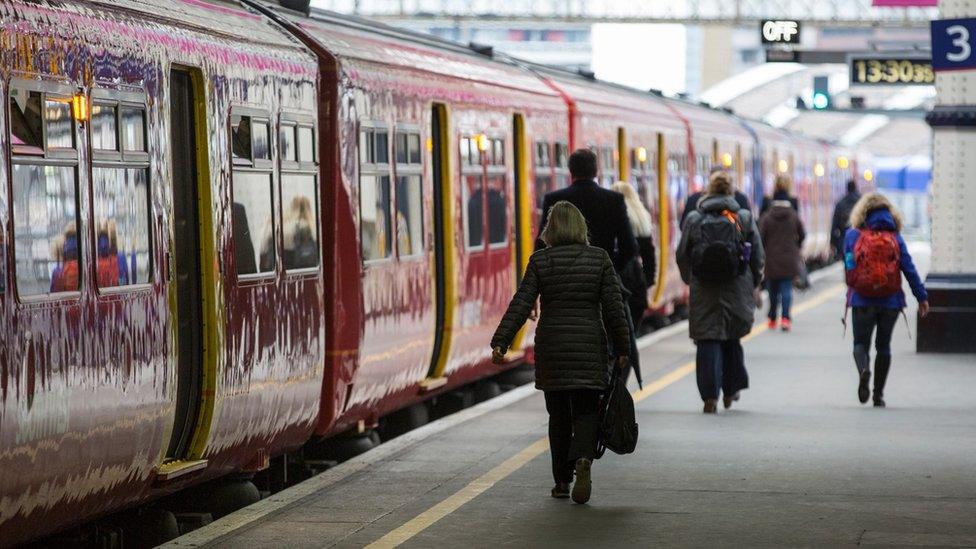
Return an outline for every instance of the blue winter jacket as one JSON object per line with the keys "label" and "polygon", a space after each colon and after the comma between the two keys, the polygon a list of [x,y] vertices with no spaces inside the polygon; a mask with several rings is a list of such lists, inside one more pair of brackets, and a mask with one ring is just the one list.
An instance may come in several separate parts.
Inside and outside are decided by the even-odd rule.
{"label": "blue winter jacket", "polygon": [[[927,293],[901,235],[896,233],[896,237],[900,250],[900,269],[909,283],[913,294],[919,302],[928,301]],[[852,307],[860,307],[871,306],[889,309],[903,309],[906,305],[906,300],[904,292],[900,290],[891,296],[880,298],[872,298],[862,296],[852,289],[848,289],[848,304]],[[878,231],[896,231],[896,223],[890,212],[886,209],[877,209],[869,213],[866,220],[866,224],[870,229]],[[855,263],[853,251],[860,234],[860,230],[856,228],[849,228],[845,236],[844,247],[845,266],[846,270],[853,270]]]}

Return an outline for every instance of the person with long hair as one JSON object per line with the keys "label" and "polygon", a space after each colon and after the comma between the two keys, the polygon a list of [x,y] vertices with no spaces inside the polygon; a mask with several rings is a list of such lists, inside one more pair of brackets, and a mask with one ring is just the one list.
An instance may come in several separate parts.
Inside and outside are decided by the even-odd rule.
{"label": "person with long hair", "polygon": [[[794,278],[801,274],[801,247],[805,237],[805,230],[801,219],[789,200],[791,184],[789,176],[781,173],[777,178],[773,198],[767,210],[760,218],[759,229],[766,255],[765,277],[769,298],[768,329],[776,329],[778,322],[783,332],[792,330],[791,310],[793,283]],[[781,321],[779,320],[780,306],[782,311]]]}
{"label": "person with long hair", "polygon": [[549,418],[549,439],[555,485],[550,492],[553,498],[571,498],[578,503],[585,503],[591,496],[591,467],[597,451],[601,396],[609,384],[608,334],[612,341],[618,367],[625,368],[630,334],[620,289],[611,259],[604,249],[589,245],[587,223],[581,212],[569,201],[560,201],[551,206],[541,237],[547,245],[531,256],[523,278],[491,341],[493,362],[501,363],[512,341],[527,319],[537,300],[541,300],[541,311],[535,338],[535,387],[543,391]]}
{"label": "person with long hair", "polygon": [[883,194],[869,193],[862,196],[855,205],[850,216],[850,227],[844,237],[844,258],[848,293],[847,304],[853,312],[853,355],[859,378],[858,399],[863,404],[869,400],[870,362],[870,347],[873,333],[875,349],[873,403],[875,407],[885,407],[884,391],[891,364],[891,339],[899,314],[907,305],[901,281],[903,273],[919,305],[919,315],[927,316],[929,308],[927,291],[914,265],[912,258],[900,233],[902,222],[900,214]]}
{"label": "person with long hair", "polygon": [[639,325],[647,308],[647,290],[653,286],[656,280],[656,253],[653,237],[654,227],[651,214],[643,204],[633,186],[629,182],[619,181],[614,183],[611,189],[623,195],[626,208],[627,216],[638,245],[640,262],[638,266],[637,258],[633,258],[620,274],[623,285],[631,292],[628,302],[634,323]]}

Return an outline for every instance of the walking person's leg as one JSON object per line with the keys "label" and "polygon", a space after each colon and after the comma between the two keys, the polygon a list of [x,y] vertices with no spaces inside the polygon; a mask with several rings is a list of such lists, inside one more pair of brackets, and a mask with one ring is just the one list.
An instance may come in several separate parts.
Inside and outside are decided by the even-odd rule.
{"label": "walking person's leg", "polygon": [[783,329],[788,331],[791,327],[792,318],[791,317],[791,312],[793,293],[793,284],[791,279],[782,279],[780,282],[780,292],[782,303],[782,307]]}
{"label": "walking person's leg", "polygon": [[891,364],[891,350],[890,345],[893,332],[898,320],[899,311],[895,309],[879,309],[877,315],[877,333],[875,339],[875,346],[876,350],[874,380],[873,402],[875,407],[885,407],[883,394]]}
{"label": "walking person's leg", "polygon": [[777,280],[769,280],[766,285],[769,296],[769,312],[768,310],[769,327],[772,329],[776,327],[776,323],[778,316],[778,312],[780,300],[780,289]]}
{"label": "walking person's leg", "polygon": [[572,493],[573,500],[577,503],[586,503],[590,498],[592,484],[590,474],[592,463],[596,456],[599,426],[599,413],[602,391],[581,389],[571,391],[572,409],[573,438],[569,456],[571,461],[575,461],[575,472],[576,478]]}
{"label": "walking person's leg", "polygon": [[869,397],[870,363],[870,344],[877,318],[874,307],[854,307],[852,311],[853,337],[854,341],[853,350],[854,361],[859,375],[858,398],[862,404],[867,402]]}
{"label": "walking person's leg", "polygon": [[739,339],[725,341],[721,342],[722,354],[722,381],[723,403],[726,408],[730,408],[733,402],[739,400],[741,390],[748,388],[749,383],[747,371],[744,364],[744,351]]}
{"label": "walking person's leg", "polygon": [[573,424],[572,403],[570,391],[544,391],[547,412],[549,412],[549,442],[552,464],[552,472],[555,484],[552,493],[553,497],[569,497],[569,486],[573,479],[573,463],[570,459],[570,453],[573,437]]}
{"label": "walking person's leg", "polygon": [[721,342],[717,340],[701,340],[696,342],[697,347],[696,362],[696,377],[700,395],[704,403],[704,413],[715,413],[717,409],[717,402],[722,381],[722,353]]}

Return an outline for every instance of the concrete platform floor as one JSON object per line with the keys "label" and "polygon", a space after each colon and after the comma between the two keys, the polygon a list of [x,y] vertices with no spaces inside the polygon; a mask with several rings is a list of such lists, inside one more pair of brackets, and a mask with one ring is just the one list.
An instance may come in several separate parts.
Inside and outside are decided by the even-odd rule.
{"label": "concrete platform floor", "polygon": [[886,394],[887,410],[858,404],[850,334],[842,338],[843,291],[835,274],[800,296],[793,334],[758,330],[744,346],[752,386],[732,409],[713,416],[702,415],[691,363],[695,347],[679,332],[644,349],[646,387],[637,406],[642,439],[636,453],[628,456],[608,455],[594,464],[594,496],[587,506],[549,498],[551,479],[546,442],[546,416],[541,393],[536,392],[498,409],[464,411],[452,424],[405,436],[309,481],[172,542],[171,546],[254,547],[535,547],[824,547],[865,545],[891,547],[976,547],[976,400],[976,359],[968,355],[917,355],[903,320],[895,330],[893,365]]}

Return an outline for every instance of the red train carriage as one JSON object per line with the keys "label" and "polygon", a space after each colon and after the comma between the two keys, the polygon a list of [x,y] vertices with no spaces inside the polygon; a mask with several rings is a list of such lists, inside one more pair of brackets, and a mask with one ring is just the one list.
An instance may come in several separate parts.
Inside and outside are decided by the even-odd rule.
{"label": "red train carriage", "polygon": [[324,232],[325,252],[333,267],[327,272],[327,362],[321,413],[316,433],[327,436],[359,425],[372,426],[383,415],[442,391],[500,371],[488,361],[487,344],[512,294],[532,247],[533,193],[526,180],[532,177],[533,159],[541,148],[565,141],[567,118],[565,102],[550,88],[525,69],[496,62],[469,49],[389,28],[320,13],[307,17],[281,11],[282,20],[319,55],[323,173],[328,182],[321,203],[330,223]]}
{"label": "red train carriage", "polygon": [[2,250],[0,282],[0,545],[14,544],[226,472],[259,469],[271,455],[293,450],[308,440],[318,416],[324,346],[321,317],[323,286],[318,252],[315,141],[316,62],[306,50],[260,16],[226,2],[116,0],[112,2],[0,2],[0,129],[0,217]]}

